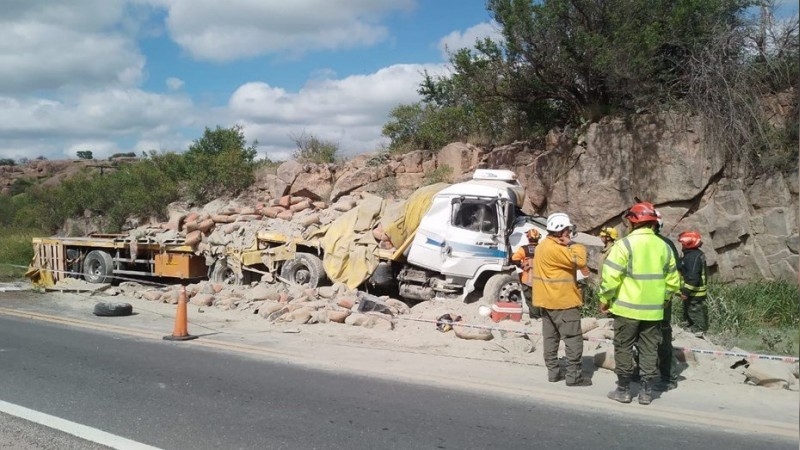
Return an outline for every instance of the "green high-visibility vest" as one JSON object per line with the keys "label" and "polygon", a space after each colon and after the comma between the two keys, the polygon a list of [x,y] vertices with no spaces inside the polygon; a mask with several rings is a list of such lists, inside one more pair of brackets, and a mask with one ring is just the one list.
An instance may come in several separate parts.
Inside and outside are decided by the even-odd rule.
{"label": "green high-visibility vest", "polygon": [[664,304],[665,298],[679,290],[681,282],[673,253],[669,246],[649,228],[638,228],[622,239],[615,242],[604,261],[599,296],[601,303],[611,304],[610,311],[615,315],[637,320],[658,321],[663,319]]}

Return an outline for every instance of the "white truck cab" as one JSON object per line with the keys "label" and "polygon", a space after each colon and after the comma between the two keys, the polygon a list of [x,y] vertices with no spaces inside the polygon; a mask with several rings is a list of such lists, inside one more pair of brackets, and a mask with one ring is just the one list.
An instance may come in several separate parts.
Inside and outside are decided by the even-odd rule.
{"label": "white truck cab", "polygon": [[[479,284],[494,285],[498,283],[500,292],[484,292],[484,296],[504,296],[506,301],[522,301],[521,290],[525,287],[520,284],[514,266],[510,264],[511,248],[509,237],[514,233],[515,215],[521,206],[524,190],[511,170],[475,170],[472,180],[452,185],[439,192],[435,197],[428,212],[421,221],[407,256],[407,263],[439,274],[445,285],[462,287],[458,295],[464,299]],[[489,279],[500,274],[503,281],[489,283]],[[401,294],[408,295],[414,292],[403,292],[401,283]],[[425,291],[427,297],[433,292]],[[433,291],[443,291],[434,287]]]}

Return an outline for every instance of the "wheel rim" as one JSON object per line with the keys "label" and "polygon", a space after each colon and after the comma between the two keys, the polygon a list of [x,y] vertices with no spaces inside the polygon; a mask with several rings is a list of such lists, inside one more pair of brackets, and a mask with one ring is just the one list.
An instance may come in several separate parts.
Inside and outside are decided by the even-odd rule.
{"label": "wheel rim", "polygon": [[222,276],[221,276],[223,284],[225,284],[232,285],[236,283],[236,276],[232,269],[228,268],[227,268],[222,272]]}
{"label": "wheel rim", "polygon": [[89,274],[93,277],[100,277],[101,275],[101,270],[100,263],[96,261],[93,261],[90,265],[89,270]]}
{"label": "wheel rim", "polygon": [[517,282],[511,282],[504,285],[503,286],[500,291],[499,300],[505,302],[516,302],[521,303],[524,297],[521,284]]}
{"label": "wheel rim", "polygon": [[308,284],[311,278],[311,273],[306,267],[302,267],[297,269],[294,273],[293,277],[295,282],[299,284]]}

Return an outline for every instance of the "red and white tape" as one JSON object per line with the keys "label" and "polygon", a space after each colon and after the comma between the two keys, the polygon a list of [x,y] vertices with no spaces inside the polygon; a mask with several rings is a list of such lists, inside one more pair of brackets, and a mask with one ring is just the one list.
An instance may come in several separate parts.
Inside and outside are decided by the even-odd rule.
{"label": "red and white tape", "polygon": [[[796,357],[776,355],[716,350],[703,349],[684,347],[672,347],[684,352],[688,352],[716,356],[720,357],[724,356],[749,359],[753,360],[757,359],[779,361],[790,363],[800,362],[800,358]],[[436,324],[443,323],[448,323],[468,328],[490,330],[537,336],[541,336],[541,333],[537,333],[529,330],[518,330],[510,329],[494,326],[479,325],[456,322],[450,322],[431,319],[426,319],[406,317],[398,317],[398,319]],[[583,339],[592,342],[598,342],[613,345],[613,340],[587,337]]]}

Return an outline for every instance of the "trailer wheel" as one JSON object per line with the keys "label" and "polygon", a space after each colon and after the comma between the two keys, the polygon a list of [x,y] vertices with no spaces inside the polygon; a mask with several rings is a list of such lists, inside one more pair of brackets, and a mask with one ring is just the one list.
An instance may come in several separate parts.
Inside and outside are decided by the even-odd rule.
{"label": "trailer wheel", "polygon": [[97,316],[109,317],[124,316],[128,316],[132,314],[132,305],[128,303],[116,302],[99,302],[94,306],[93,314]]}
{"label": "trailer wheel", "polygon": [[225,259],[221,259],[216,261],[209,277],[210,281],[221,284],[238,286],[243,284],[242,276],[237,274],[235,270],[229,265]]}
{"label": "trailer wheel", "polygon": [[517,302],[521,304],[524,302],[524,289],[529,288],[523,285],[517,276],[505,273],[498,273],[489,278],[484,287],[481,303],[488,304],[492,304],[498,302]]}
{"label": "trailer wheel", "polygon": [[320,258],[310,253],[297,253],[294,259],[283,262],[280,272],[280,276],[290,282],[306,286],[311,288],[315,288],[323,284],[326,279],[326,275],[324,269],[323,264]]}
{"label": "trailer wheel", "polygon": [[90,283],[110,283],[113,278],[113,261],[111,255],[104,251],[98,250],[93,250],[88,253],[84,259],[83,268],[84,279]]}

